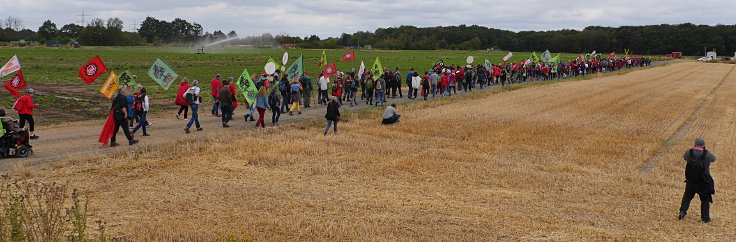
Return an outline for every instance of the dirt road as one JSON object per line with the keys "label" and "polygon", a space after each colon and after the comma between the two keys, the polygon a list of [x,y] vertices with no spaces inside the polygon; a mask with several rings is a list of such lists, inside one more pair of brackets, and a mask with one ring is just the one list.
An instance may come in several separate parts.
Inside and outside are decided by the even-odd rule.
{"label": "dirt road", "polygon": [[[222,128],[221,119],[210,115],[212,104],[205,99],[205,103],[200,106],[200,123],[204,130],[200,132],[194,131],[187,135],[183,130],[188,121],[175,119],[175,112],[176,108],[172,106],[170,112],[149,116],[149,121],[153,123],[149,130],[150,137],[141,137],[142,131],[139,130],[135,137],[142,142],[134,146],[128,146],[122,131],[118,132],[118,140],[121,146],[114,148],[103,147],[97,142],[104,120],[96,120],[66,123],[55,125],[37,127],[36,133],[42,138],[32,141],[34,153],[30,157],[22,159],[6,159],[0,160],[0,172],[5,172],[17,167],[31,167],[41,164],[92,154],[102,154],[135,149],[144,146],[156,145],[177,140],[186,137],[197,139],[213,136],[223,135],[240,130],[255,129],[254,122],[245,122],[243,116],[247,112],[242,104],[235,112],[229,128]],[[326,106],[313,103],[311,108],[303,109],[301,116],[295,112],[293,116],[282,114],[280,121],[281,126],[316,118],[322,118],[326,111]],[[351,107],[345,102],[340,110],[354,110],[374,107],[367,104],[358,97],[359,106]],[[406,98],[406,89],[401,93],[405,97],[386,98],[386,104],[414,101]],[[267,128],[271,126],[271,114],[268,110],[266,114]],[[462,90],[457,93],[462,94]],[[313,97],[313,102],[317,99]]]}

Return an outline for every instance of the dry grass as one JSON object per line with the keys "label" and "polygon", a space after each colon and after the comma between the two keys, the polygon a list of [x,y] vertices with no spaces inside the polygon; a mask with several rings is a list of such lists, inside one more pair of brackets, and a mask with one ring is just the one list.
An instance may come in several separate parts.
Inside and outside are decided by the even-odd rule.
{"label": "dry grass", "polygon": [[[230,236],[267,240],[468,240],[513,239],[736,240],[733,181],[736,127],[736,75],[731,64],[680,63],[658,68],[595,79],[533,87],[492,95],[400,106],[402,125],[391,127],[378,126],[379,121],[356,113],[340,126],[340,136],[322,137],[322,128],[307,124],[262,131],[234,132],[232,136],[205,140],[181,140],[165,146],[147,147],[134,154],[120,153],[110,157],[99,156],[69,161],[58,167],[36,173],[33,178],[66,182],[89,195],[93,218],[108,221],[108,234],[165,238],[225,238]],[[687,221],[676,221],[679,199],[684,188],[682,153],[696,136],[705,137],[720,160],[712,167],[718,191],[712,211],[714,223],[706,225],[698,222],[697,200]],[[686,133],[668,153],[646,170],[639,169],[678,130]],[[702,105],[706,105],[698,118],[691,114]],[[377,118],[381,110],[368,112]],[[691,128],[680,128],[689,121]]]}

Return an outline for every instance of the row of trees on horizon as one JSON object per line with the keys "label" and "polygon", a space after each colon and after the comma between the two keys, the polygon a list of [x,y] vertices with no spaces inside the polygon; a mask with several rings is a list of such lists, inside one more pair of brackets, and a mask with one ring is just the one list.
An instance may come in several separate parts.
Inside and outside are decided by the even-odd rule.
{"label": "row of trees on horizon", "polygon": [[170,22],[149,17],[142,22],[136,32],[123,31],[124,22],[118,18],[111,18],[106,21],[99,19],[94,19],[85,26],[70,23],[58,28],[56,24],[47,19],[37,31],[23,28],[23,21],[15,16],[0,20],[0,41],[16,41],[22,39],[43,42],[47,40],[59,40],[63,45],[75,38],[83,45],[94,46],[179,45],[196,46],[232,38],[224,44],[275,45],[287,44],[300,48],[315,48],[334,49],[370,45],[375,49],[408,50],[432,50],[439,49],[462,50],[483,50],[490,49],[516,51],[538,51],[548,49],[553,52],[586,53],[596,50],[600,52],[630,49],[636,54],[649,55],[665,54],[677,51],[689,55],[704,55],[706,50],[715,50],[728,54],[736,52],[736,25],[696,25],[688,23],[673,25],[666,24],[656,25],[610,27],[590,26],[582,30],[526,31],[516,32],[473,25],[425,27],[404,26],[378,29],[373,32],[361,31],[352,34],[344,33],[339,37],[331,37],[323,39],[316,35],[311,35],[303,38],[286,35],[273,36],[267,33],[260,36],[239,37],[234,30],[227,33],[220,30],[206,32],[200,24],[177,18]]}

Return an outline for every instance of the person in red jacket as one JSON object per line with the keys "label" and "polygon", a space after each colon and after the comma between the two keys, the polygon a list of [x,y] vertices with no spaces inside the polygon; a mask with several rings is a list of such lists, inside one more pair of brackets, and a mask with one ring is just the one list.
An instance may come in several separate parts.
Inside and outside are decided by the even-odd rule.
{"label": "person in red jacket", "polygon": [[215,79],[212,80],[210,86],[211,84],[211,94],[213,97],[213,106],[211,112],[213,116],[220,117],[219,110],[219,88],[220,90],[222,86],[221,83],[221,76],[220,74],[216,74]]}
{"label": "person in red jacket", "polygon": [[37,107],[37,105],[33,103],[33,97],[35,93],[35,89],[29,88],[24,96],[19,99],[14,106],[14,109],[17,110],[20,118],[20,123],[19,127],[24,128],[26,120],[29,124],[29,129],[30,139],[36,139],[40,137],[36,135],[34,133],[35,128],[35,124],[33,118],[33,108]]}
{"label": "person in red jacket", "polygon": [[449,78],[449,70],[447,71],[445,71],[441,77],[440,84],[440,88],[443,97],[448,94]]}
{"label": "person in red jacket", "polygon": [[177,120],[181,118],[181,114],[183,111],[184,115],[184,120],[188,120],[187,116],[188,110],[188,106],[189,106],[184,97],[184,93],[189,90],[190,86],[188,83],[189,82],[188,78],[183,78],[179,88],[177,92],[177,95],[175,99],[175,104],[180,106],[180,108],[176,116]]}

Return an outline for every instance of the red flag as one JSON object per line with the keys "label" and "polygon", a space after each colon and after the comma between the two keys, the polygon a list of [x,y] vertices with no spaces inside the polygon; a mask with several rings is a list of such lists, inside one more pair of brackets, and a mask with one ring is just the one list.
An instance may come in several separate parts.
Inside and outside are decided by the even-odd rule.
{"label": "red flag", "polygon": [[615,56],[616,54],[615,50],[614,52],[610,53],[608,57],[609,58],[611,58]]}
{"label": "red flag", "polygon": [[337,73],[337,71],[336,67],[334,63],[332,63],[328,65],[323,69],[323,76],[327,77],[328,78],[333,75]]}
{"label": "red flag", "polygon": [[20,95],[20,90],[27,87],[24,77],[21,70],[20,70],[16,72],[16,74],[8,81],[7,81],[5,85],[4,84],[5,89],[9,91],[11,95],[15,96],[17,99]]}
{"label": "red flag", "polygon": [[78,75],[80,79],[81,79],[88,85],[95,81],[98,78],[107,71],[107,68],[99,57],[100,56],[96,56],[87,63],[81,67]]}
{"label": "red flag", "polygon": [[99,137],[98,142],[102,143],[104,147],[105,146],[109,144],[110,139],[113,135],[115,126],[115,122],[113,110],[111,110],[109,115]]}
{"label": "red flag", "polygon": [[342,62],[351,62],[355,61],[355,55],[354,51],[350,51],[350,52],[343,55],[342,56]]}

